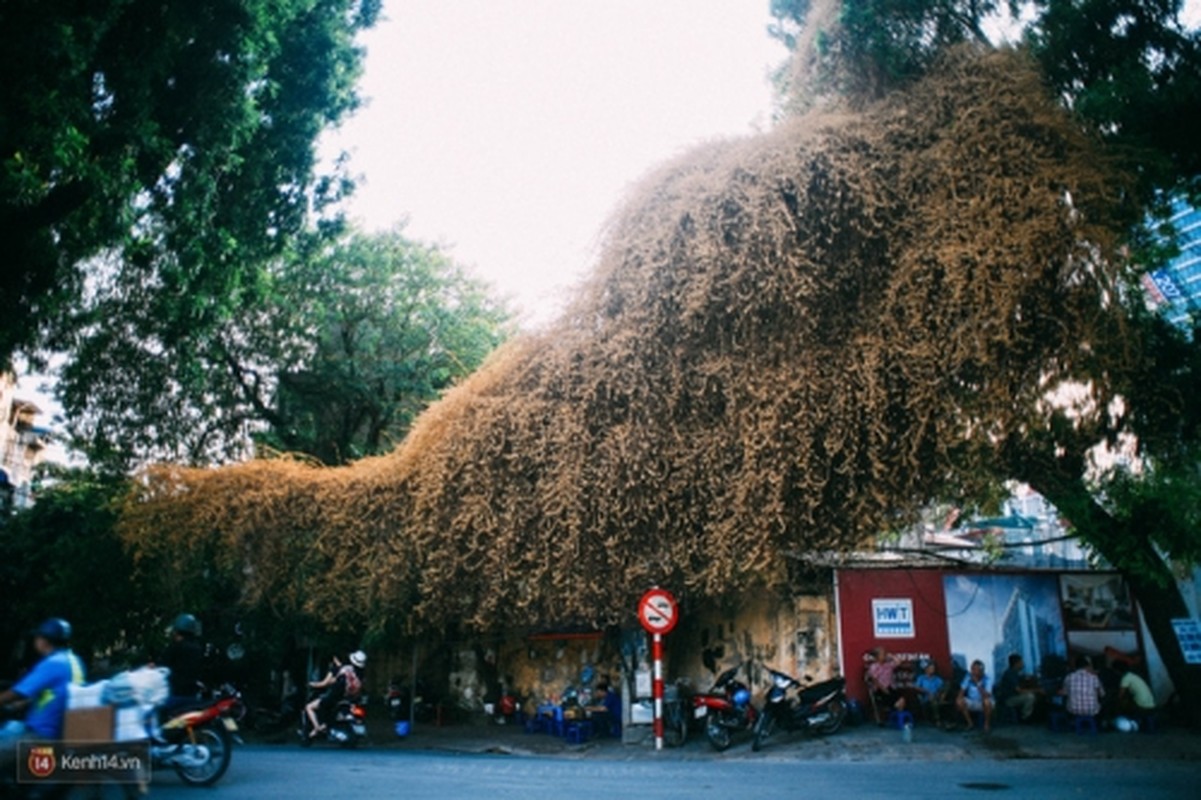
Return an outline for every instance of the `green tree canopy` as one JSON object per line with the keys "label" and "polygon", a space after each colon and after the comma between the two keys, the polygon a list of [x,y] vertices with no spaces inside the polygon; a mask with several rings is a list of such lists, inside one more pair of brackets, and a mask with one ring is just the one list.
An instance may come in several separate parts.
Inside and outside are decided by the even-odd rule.
{"label": "green tree canopy", "polygon": [[0,148],[0,235],[7,247],[5,287],[0,296],[0,363],[7,363],[15,351],[41,345],[70,350],[70,333],[104,328],[111,320],[78,313],[81,298],[114,290],[140,293],[142,302],[154,308],[154,327],[140,333],[161,340],[165,347],[198,328],[220,326],[241,296],[258,292],[257,268],[306,226],[311,208],[337,197],[347,186],[341,177],[316,175],[313,145],[319,133],[354,109],[361,54],[352,37],[376,20],[380,0],[223,0],[167,3],[138,0],[85,4],[8,0],[0,10]]}
{"label": "green tree canopy", "polygon": [[165,612],[148,607],[140,584],[133,579],[133,561],[116,535],[117,502],[129,488],[124,482],[73,469],[55,477],[52,488],[39,492],[37,504],[0,522],[0,547],[6,556],[0,564],[0,593],[5,599],[5,612],[0,619],[0,664],[6,667],[15,647],[40,619],[55,615],[65,617],[75,626],[75,648],[87,656],[117,646],[138,644]]}
{"label": "green tree canopy", "polygon": [[231,310],[224,327],[186,332],[171,347],[151,334],[157,321],[139,292],[107,294],[90,313],[109,322],[85,339],[63,371],[60,389],[73,435],[94,459],[121,468],[156,457],[181,463],[221,462],[247,450],[253,439],[270,448],[305,454],[330,465],[389,450],[402,438],[414,416],[454,382],[473,371],[507,334],[508,312],[489,296],[487,288],[434,247],[410,240],[399,230],[380,234],[349,233],[334,240],[316,238],[267,265],[253,301]]}
{"label": "green tree canopy", "polygon": [[1180,20],[1183,0],[916,0],[772,0],[769,33],[796,52],[780,80],[786,107],[799,112],[818,101],[857,105],[875,100],[924,76],[948,49],[970,41],[991,48],[988,29],[1006,21],[1040,63],[1046,80],[1064,103],[1107,144],[1107,158],[1122,159],[1124,167],[1139,178],[1131,221],[1141,223],[1141,211],[1171,190],[1196,191],[1201,168],[1201,138],[1193,135],[1201,121],[1201,32],[1185,29]]}

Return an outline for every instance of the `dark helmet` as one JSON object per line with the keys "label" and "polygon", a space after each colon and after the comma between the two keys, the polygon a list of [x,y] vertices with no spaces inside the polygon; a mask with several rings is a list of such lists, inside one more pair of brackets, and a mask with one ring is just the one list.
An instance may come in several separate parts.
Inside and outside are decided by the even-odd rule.
{"label": "dark helmet", "polygon": [[40,637],[57,646],[67,645],[71,639],[72,631],[71,624],[64,619],[55,617],[46,619],[35,630],[35,636]]}
{"label": "dark helmet", "polygon": [[173,631],[182,635],[192,637],[199,637],[201,634],[201,623],[193,614],[183,613],[176,617],[172,625]]}

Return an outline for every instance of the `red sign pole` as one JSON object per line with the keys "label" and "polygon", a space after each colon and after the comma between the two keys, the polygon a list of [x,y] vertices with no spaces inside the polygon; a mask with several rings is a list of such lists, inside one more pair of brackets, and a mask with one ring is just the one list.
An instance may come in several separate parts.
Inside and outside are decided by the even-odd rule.
{"label": "red sign pole", "polygon": [[654,706],[653,726],[656,750],[662,750],[664,736],[663,705],[664,687],[662,673],[662,635],[655,632],[652,636],[653,678],[652,691]]}
{"label": "red sign pole", "polygon": [[639,617],[645,630],[652,635],[653,685],[652,683],[653,705],[653,728],[656,750],[663,749],[663,700],[664,690],[662,668],[662,635],[670,632],[675,626],[678,620],[678,608],[674,596],[669,592],[656,586],[645,593],[639,602],[638,611]]}

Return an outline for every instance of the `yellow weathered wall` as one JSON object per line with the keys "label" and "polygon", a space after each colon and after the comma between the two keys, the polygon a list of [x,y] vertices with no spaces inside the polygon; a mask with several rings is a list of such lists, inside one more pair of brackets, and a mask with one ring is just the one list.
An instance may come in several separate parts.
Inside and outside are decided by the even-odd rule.
{"label": "yellow weathered wall", "polygon": [[[737,663],[749,664],[738,676],[750,685],[758,701],[769,685],[764,667],[771,667],[804,680],[806,676],[821,680],[838,674],[836,631],[832,595],[823,592],[787,598],[762,593],[745,599],[738,607],[683,609],[679,625],[664,638],[665,659],[664,674],[667,683],[684,677],[698,693],[709,689],[717,673]],[[580,690],[586,668],[591,667],[593,687],[607,679],[622,692],[620,647],[615,638],[585,639],[534,637],[514,633],[481,647],[485,658],[495,658],[500,680],[526,704],[560,700],[568,685]],[[474,712],[482,709],[485,697],[481,666],[472,641],[453,645],[452,668],[448,675],[451,696],[447,701]],[[399,653],[391,657],[382,655],[378,663],[396,674],[409,675],[411,654]],[[705,666],[706,652],[712,659],[716,673]]]}
{"label": "yellow weathered wall", "polygon": [[[666,679],[687,678],[695,691],[708,691],[717,674],[737,664],[747,665],[738,677],[750,685],[757,698],[766,690],[769,682],[764,667],[770,667],[804,680],[806,676],[821,680],[837,674],[836,626],[831,598],[823,594],[782,599],[772,595],[759,595],[748,598],[736,609],[702,609],[682,615],[680,623],[668,638],[668,664],[665,671]],[[706,652],[711,658],[709,667],[705,663]]]}

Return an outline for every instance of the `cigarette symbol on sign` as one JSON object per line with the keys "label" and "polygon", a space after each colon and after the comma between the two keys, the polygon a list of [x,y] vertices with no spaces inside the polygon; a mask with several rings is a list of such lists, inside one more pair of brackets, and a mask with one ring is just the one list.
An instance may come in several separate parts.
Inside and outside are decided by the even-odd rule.
{"label": "cigarette symbol on sign", "polygon": [[656,588],[649,591],[644,595],[639,604],[639,617],[644,627],[648,632],[662,634],[669,632],[674,627],[677,620],[677,607],[675,599],[668,591]]}

